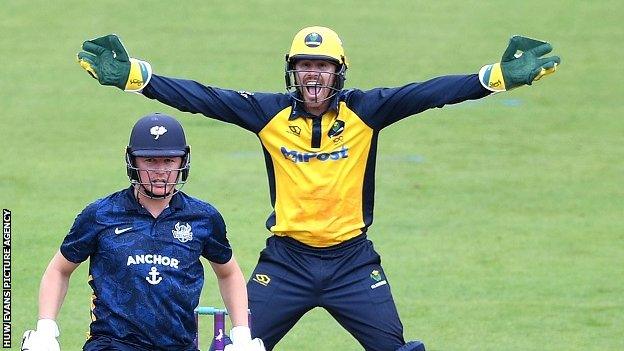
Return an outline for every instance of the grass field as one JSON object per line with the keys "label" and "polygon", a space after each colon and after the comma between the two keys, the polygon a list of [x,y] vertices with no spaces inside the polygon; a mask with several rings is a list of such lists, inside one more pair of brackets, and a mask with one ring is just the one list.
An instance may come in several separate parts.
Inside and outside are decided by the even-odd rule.
{"label": "grass field", "polygon": [[[253,91],[283,91],[283,57],[296,30],[316,23],[334,28],[343,39],[351,65],[346,86],[365,89],[380,86],[395,86],[444,74],[476,72],[483,64],[498,61],[512,33],[550,40],[563,61],[558,73],[531,86],[476,101],[430,111],[400,122],[381,133],[379,147],[375,222],[369,233],[384,261],[408,339],[423,339],[433,351],[468,350],[624,350],[624,165],[623,50],[624,28],[621,24],[622,1],[386,1],[337,1],[311,2],[273,1],[99,2],[3,1],[0,13],[0,107],[0,138],[2,154],[0,173],[0,206],[13,210],[12,313],[13,349],[17,349],[22,332],[36,324],[38,280],[78,212],[91,201],[126,186],[123,152],[132,125],[137,118],[152,111],[168,112],[182,120],[193,148],[193,166],[187,192],[213,203],[225,215],[231,241],[244,271],[250,273],[268,234],[263,225],[270,210],[267,183],[259,143],[253,135],[234,126],[177,111],[139,96],[100,86],[77,66],[74,58],[83,40],[112,32],[120,35],[131,55],[149,60],[158,74],[190,78],[215,86]],[[281,350],[318,350],[319,340],[337,350],[359,350],[358,344],[321,309],[306,315],[277,348]],[[90,291],[86,283],[87,263],[75,272],[59,318],[63,350],[80,350],[89,324]],[[209,271],[202,299],[203,305],[220,305],[214,281]]]}

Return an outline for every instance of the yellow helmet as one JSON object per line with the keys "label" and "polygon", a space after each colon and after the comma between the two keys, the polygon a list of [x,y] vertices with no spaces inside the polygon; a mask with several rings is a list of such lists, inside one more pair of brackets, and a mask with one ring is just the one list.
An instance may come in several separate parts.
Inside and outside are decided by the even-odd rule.
{"label": "yellow helmet", "polygon": [[285,59],[289,62],[299,59],[322,59],[332,61],[339,65],[343,64],[348,66],[341,39],[338,37],[337,33],[330,29],[325,27],[314,26],[302,29],[295,35],[289,52]]}
{"label": "yellow helmet", "polygon": [[348,65],[341,39],[338,36],[333,30],[325,27],[315,26],[304,28],[297,33],[293,39],[289,53],[285,56],[286,62],[285,72],[286,88],[290,91],[299,87],[295,77],[295,62],[302,59],[319,60],[328,60],[337,65],[336,78],[332,88],[336,93],[343,88],[346,77],[346,72]]}

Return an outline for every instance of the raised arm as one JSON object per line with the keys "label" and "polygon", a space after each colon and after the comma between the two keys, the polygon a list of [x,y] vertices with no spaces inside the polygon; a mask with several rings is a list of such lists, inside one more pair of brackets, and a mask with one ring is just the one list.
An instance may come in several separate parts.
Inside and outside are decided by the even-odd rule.
{"label": "raised arm", "polygon": [[131,58],[118,36],[114,34],[108,35],[85,41],[82,46],[82,50],[77,55],[79,65],[102,85],[109,86],[114,86],[122,90],[142,94],[151,99],[155,99],[167,105],[185,112],[198,113],[213,118],[238,125],[255,133],[259,132],[265,125],[270,117],[286,106],[287,98],[282,94],[252,93],[218,88],[204,85],[191,80],[171,78],[153,74],[151,65],[146,61]]}

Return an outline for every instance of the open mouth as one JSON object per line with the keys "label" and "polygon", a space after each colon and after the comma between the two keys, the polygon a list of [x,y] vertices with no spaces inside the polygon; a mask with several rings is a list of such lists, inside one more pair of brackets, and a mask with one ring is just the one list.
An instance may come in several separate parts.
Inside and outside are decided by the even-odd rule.
{"label": "open mouth", "polygon": [[306,90],[308,94],[315,96],[319,94],[320,94],[321,91],[323,87],[320,82],[316,81],[310,81],[305,84],[305,90]]}

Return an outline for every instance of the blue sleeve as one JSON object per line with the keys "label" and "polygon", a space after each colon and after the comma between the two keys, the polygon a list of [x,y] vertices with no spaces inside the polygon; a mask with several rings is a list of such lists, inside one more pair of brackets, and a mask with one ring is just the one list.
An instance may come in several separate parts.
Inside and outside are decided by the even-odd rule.
{"label": "blue sleeve", "polygon": [[101,229],[96,220],[96,215],[99,201],[86,207],[76,218],[69,232],[61,245],[60,250],[63,256],[68,260],[74,263],[80,263],[84,261],[91,255],[96,252],[97,248],[98,234]]}
{"label": "blue sleeve", "polygon": [[215,210],[213,214],[210,217],[211,225],[208,226],[211,230],[206,241],[205,240],[202,256],[209,260],[209,261],[221,264],[227,263],[232,257],[232,250],[226,235],[226,226],[223,218],[220,213]]}
{"label": "blue sleeve", "polygon": [[490,91],[482,87],[477,74],[471,75],[456,75],[439,77],[420,83],[414,83],[394,88],[378,88],[368,91],[352,91],[347,98],[347,105],[363,119],[371,128],[378,130],[407,117],[435,107],[440,108],[447,104],[453,104],[468,100],[477,99],[490,95]]}
{"label": "blue sleeve", "polygon": [[226,122],[235,124],[255,133],[259,132],[275,114],[289,105],[288,99],[285,94],[259,93],[253,93],[242,91],[236,91],[206,86],[191,80],[179,79],[153,75],[149,83],[142,91],[143,95],[151,99],[155,99],[167,105],[184,112],[197,113]]}

